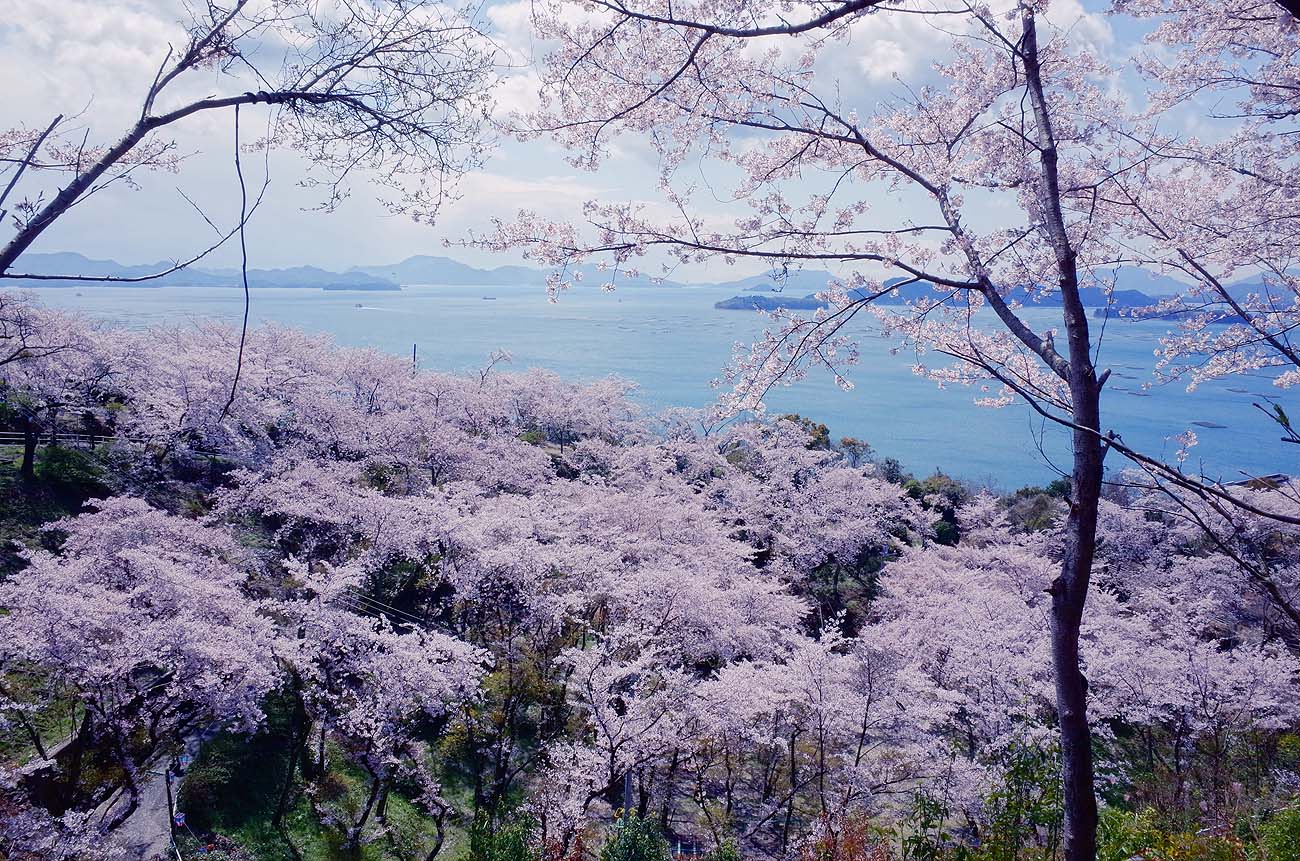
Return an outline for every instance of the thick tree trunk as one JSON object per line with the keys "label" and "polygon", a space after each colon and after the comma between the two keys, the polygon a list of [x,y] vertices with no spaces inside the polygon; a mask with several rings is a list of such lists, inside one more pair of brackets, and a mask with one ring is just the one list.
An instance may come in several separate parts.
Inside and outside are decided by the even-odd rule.
{"label": "thick tree trunk", "polygon": [[441,805],[434,814],[435,838],[434,842],[429,851],[425,857],[425,861],[435,861],[444,846],[446,833],[445,823],[449,808]]}
{"label": "thick tree trunk", "polygon": [[366,803],[357,822],[349,831],[347,842],[349,847],[355,848],[360,845],[362,835],[378,800],[385,787],[385,781],[377,774],[371,772],[372,782]]}
{"label": "thick tree trunk", "polygon": [[[1079,647],[1080,629],[1092,568],[1102,473],[1103,452],[1097,435],[1077,430],[1074,435],[1075,454],[1069,514],[1066,525],[1066,545],[1061,572],[1051,586],[1051,641],[1061,753],[1064,811],[1064,858],[1068,861],[1092,861],[1096,855],[1098,812],[1095,794],[1091,736],[1087,713],[1087,681],[1082,671]],[[1076,402],[1076,422],[1080,411]]]}
{"label": "thick tree trunk", "polygon": [[1073,457],[1071,497],[1065,532],[1065,546],[1060,574],[1051,585],[1051,642],[1061,752],[1064,812],[1063,835],[1064,861],[1096,861],[1098,817],[1090,727],[1087,712],[1087,683],[1082,671],[1079,644],[1081,624],[1092,572],[1105,449],[1100,430],[1100,395],[1104,379],[1098,379],[1093,361],[1087,314],[1080,297],[1077,255],[1066,226],[1058,166],[1059,155],[1042,78],[1034,12],[1027,7],[1022,10],[1023,37],[1019,49],[1025,70],[1026,88],[1033,111],[1043,183],[1044,224],[1054,254],[1069,350],[1068,363],[1061,374],[1069,388],[1073,423],[1072,439]]}
{"label": "thick tree trunk", "polygon": [[291,745],[287,756],[286,773],[277,802],[276,808],[272,818],[272,824],[279,827],[287,811],[292,792],[298,761],[301,756],[302,749],[306,746],[307,736],[310,730],[310,725],[304,720],[300,729],[296,728],[291,739]]}
{"label": "thick tree trunk", "polygon": [[23,453],[20,469],[20,475],[23,481],[32,482],[35,478],[35,461],[40,429],[30,419],[24,419],[22,429],[24,438]]}

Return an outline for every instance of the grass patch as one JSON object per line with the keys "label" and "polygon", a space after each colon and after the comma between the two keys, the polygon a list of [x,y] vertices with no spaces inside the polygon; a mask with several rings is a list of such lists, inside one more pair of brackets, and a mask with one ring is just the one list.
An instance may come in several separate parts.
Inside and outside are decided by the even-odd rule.
{"label": "grass patch", "polygon": [[[221,733],[206,744],[183,780],[178,803],[198,839],[215,842],[219,851],[205,853],[200,857],[246,861],[294,861],[294,854],[284,840],[286,834],[304,861],[423,861],[435,840],[433,822],[396,788],[389,794],[385,824],[372,817],[366,829],[367,840],[356,850],[346,846],[345,833],[349,824],[358,820],[369,793],[369,775],[348,760],[344,751],[332,743],[328,747],[329,771],[311,786],[297,785],[295,799],[285,815],[283,832],[271,822],[288,767],[291,728],[285,703],[270,705],[266,729],[252,737]],[[453,858],[461,841],[449,826],[448,841],[439,857]],[[192,852],[184,857],[198,857],[199,844],[186,838]]]}
{"label": "grass patch", "polygon": [[[74,698],[63,692],[53,690],[44,680],[27,673],[8,673],[3,680],[4,689],[19,702],[40,704],[26,715],[26,719],[39,736],[47,753],[51,752],[60,743],[68,739],[75,730],[83,711]],[[38,755],[38,750],[25,729],[15,719],[0,735],[0,762],[19,767]]]}
{"label": "grass patch", "polygon": [[0,579],[11,576],[25,565],[14,544],[37,546],[42,542],[41,527],[46,524],[81,512],[87,499],[111,496],[112,490],[108,483],[108,475],[98,454],[68,448],[44,446],[38,450],[35,480],[24,482],[20,475],[21,447],[0,446]]}

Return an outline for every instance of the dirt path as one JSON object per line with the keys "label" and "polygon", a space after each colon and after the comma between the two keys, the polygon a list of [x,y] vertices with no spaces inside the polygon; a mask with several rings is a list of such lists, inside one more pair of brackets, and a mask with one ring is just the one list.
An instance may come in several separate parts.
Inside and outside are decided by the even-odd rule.
{"label": "dirt path", "polygon": [[[177,861],[178,855],[172,847],[170,820],[165,773],[168,757],[161,757],[149,764],[141,779],[139,804],[136,810],[110,837],[112,844],[123,854],[116,856],[124,861]],[[184,753],[193,759],[208,736],[196,734],[186,740]],[[107,802],[109,807],[126,802],[123,796]]]}

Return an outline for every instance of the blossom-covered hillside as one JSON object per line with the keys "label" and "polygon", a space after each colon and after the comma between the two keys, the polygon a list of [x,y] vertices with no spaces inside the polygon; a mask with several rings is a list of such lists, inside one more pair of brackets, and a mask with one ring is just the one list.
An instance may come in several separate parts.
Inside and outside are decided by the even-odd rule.
{"label": "blossom-covered hillside", "polygon": [[[692,856],[769,858],[947,857],[1014,858],[1054,851],[1061,819],[1047,606],[1060,548],[1061,487],[1000,499],[937,476],[921,482],[870,461],[860,442],[836,448],[805,418],[707,428],[695,414],[643,415],[619,380],[568,383],[541,371],[448,375],[288,329],[252,329],[235,385],[236,331],[209,325],[132,332],[103,329],[9,293],[4,298],[3,422],[21,444],[5,450],[7,556],[0,592],[6,775],[0,845],[11,859],[118,857],[176,813],[179,845],[244,858],[577,858],[639,839]],[[1098,559],[1082,644],[1105,801],[1106,852],[1184,840],[1228,858],[1265,838],[1240,823],[1284,823],[1300,770],[1296,592],[1300,585],[1300,531],[1156,491],[1117,491],[1103,504]],[[1284,493],[1243,489],[1257,507],[1296,507]]]}

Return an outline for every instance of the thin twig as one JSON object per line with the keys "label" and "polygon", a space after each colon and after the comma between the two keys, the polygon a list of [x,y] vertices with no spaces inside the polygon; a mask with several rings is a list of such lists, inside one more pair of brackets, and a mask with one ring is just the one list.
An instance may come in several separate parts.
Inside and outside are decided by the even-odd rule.
{"label": "thin twig", "polygon": [[26,157],[19,163],[15,172],[0,197],[0,219],[3,219],[6,212],[3,208],[3,204],[15,186],[26,168],[32,163],[45,139],[50,135],[63,118],[62,114],[56,116],[49,126],[34,142]]}

